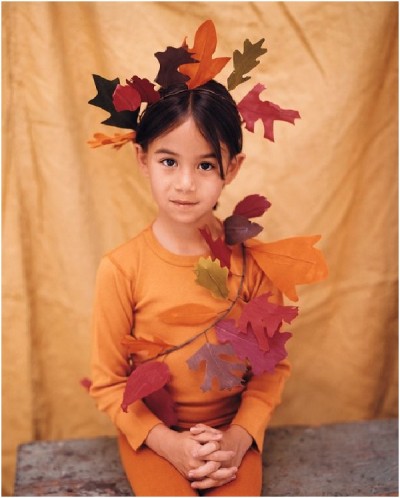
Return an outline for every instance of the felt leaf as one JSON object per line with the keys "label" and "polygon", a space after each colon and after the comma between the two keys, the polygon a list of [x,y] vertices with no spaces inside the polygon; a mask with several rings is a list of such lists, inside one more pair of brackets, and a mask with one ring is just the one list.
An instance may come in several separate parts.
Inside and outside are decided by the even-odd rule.
{"label": "felt leaf", "polygon": [[230,57],[212,58],[216,48],[217,43],[217,39],[215,27],[211,20],[207,20],[196,31],[193,48],[188,51],[197,62],[179,65],[179,71],[183,74],[189,77],[189,81],[186,83],[189,89],[195,88],[211,80],[220,72],[230,59]]}
{"label": "felt leaf", "polygon": [[154,90],[154,86],[148,79],[144,78],[143,79],[136,76],[134,76],[129,80],[127,80],[127,85],[124,86],[119,84],[117,85],[113,95],[113,101],[114,107],[118,112],[125,111],[136,111],[142,102],[153,103],[160,99],[159,93]]}
{"label": "felt leaf", "polygon": [[194,271],[197,277],[195,282],[208,289],[216,298],[225,299],[228,297],[229,291],[227,286],[228,270],[227,268],[222,268],[218,260],[213,261],[209,256],[208,258],[200,257]]}
{"label": "felt leaf", "polygon": [[247,241],[246,244],[249,248],[256,262],[264,272],[280,291],[286,295],[290,300],[297,301],[298,297],[295,286],[301,284],[309,284],[317,282],[327,278],[328,274],[328,269],[322,251],[312,246],[321,239],[320,235],[313,236],[297,237],[277,241],[270,243],[262,243],[255,241]]}
{"label": "felt leaf", "polygon": [[156,337],[151,341],[141,338],[137,338],[131,335],[127,335],[121,340],[121,344],[125,346],[129,354],[144,353],[148,356],[154,356],[173,346],[166,343],[160,339]]}
{"label": "felt leaf", "polygon": [[92,140],[86,141],[91,148],[95,148],[106,145],[112,145],[116,149],[120,148],[127,143],[134,141],[136,135],[135,131],[122,134],[120,133],[115,133],[114,136],[108,136],[102,133],[95,133]]}
{"label": "felt leaf", "polygon": [[269,351],[263,351],[259,348],[257,339],[252,330],[248,330],[247,334],[243,334],[235,325],[235,321],[231,319],[221,321],[215,326],[218,339],[221,343],[229,342],[233,347],[238,358],[249,361],[251,365],[254,374],[259,375],[265,372],[273,372],[277,364],[284,359],[287,355],[285,348],[285,342],[293,335],[288,332],[281,333],[277,331],[269,340]]}
{"label": "felt leaf", "polygon": [[259,234],[263,229],[263,227],[256,223],[249,221],[246,217],[238,215],[232,215],[225,219],[223,223],[224,224],[225,238],[227,244],[232,245],[240,243]]}
{"label": "felt leaf", "polygon": [[258,118],[262,120],[264,127],[264,137],[274,142],[273,124],[275,120],[285,121],[294,124],[295,119],[301,118],[298,111],[281,109],[280,107],[268,101],[261,101],[259,97],[265,86],[261,84],[257,84],[237,105],[239,111],[245,123],[245,128],[254,133],[254,125]]}
{"label": "felt leaf", "polygon": [[158,52],[154,54],[160,64],[160,68],[155,80],[161,87],[166,88],[172,85],[177,85],[185,83],[189,78],[185,75],[177,71],[180,65],[195,62],[185,47],[176,48],[168,47],[164,52]]}
{"label": "felt leaf", "polygon": [[213,256],[219,260],[222,266],[230,268],[230,264],[232,249],[225,243],[221,237],[214,240],[212,237],[210,230],[208,226],[203,229],[199,229],[201,234],[208,245]]}
{"label": "felt leaf", "polygon": [[205,376],[204,381],[200,388],[204,391],[208,391],[212,389],[212,380],[216,377],[221,390],[230,389],[242,385],[242,379],[231,372],[238,371],[243,373],[246,369],[245,365],[241,363],[233,363],[220,357],[222,355],[226,355],[230,356],[234,355],[234,350],[229,344],[221,345],[206,343],[192,356],[187,361],[190,369],[197,370],[201,363],[205,362]]}
{"label": "felt leaf", "polygon": [[80,380],[80,385],[88,391],[89,391],[92,385],[92,380],[86,377],[85,377]]}
{"label": "felt leaf", "polygon": [[173,325],[177,324],[182,325],[196,325],[208,322],[216,318],[217,314],[216,310],[204,305],[196,303],[188,303],[168,309],[158,315],[159,319],[164,323]]}
{"label": "felt leaf", "polygon": [[143,399],[144,402],[148,407],[162,422],[169,427],[177,425],[178,419],[175,408],[175,404],[170,394],[165,387],[164,387],[150,394]]}
{"label": "felt leaf", "polygon": [[243,76],[259,64],[257,58],[267,52],[267,49],[261,47],[264,42],[264,38],[253,44],[247,39],[244,42],[243,55],[239,50],[235,50],[233,54],[233,61],[234,69],[228,78],[228,90],[232,90],[242,83],[250,79],[250,75],[244,78]]}
{"label": "felt leaf", "polygon": [[241,315],[238,321],[238,327],[243,333],[247,333],[250,327],[254,334],[262,351],[269,351],[269,340],[280,328],[283,322],[290,323],[298,314],[298,308],[293,306],[285,306],[278,304],[269,302],[270,293],[265,293],[251,300],[243,307]]}
{"label": "felt leaf", "polygon": [[120,82],[118,78],[112,80],[108,80],[98,75],[93,74],[93,78],[98,92],[96,96],[88,102],[90,104],[100,108],[110,113],[110,117],[101,123],[104,124],[124,128],[130,128],[135,130],[137,126],[137,120],[139,112],[139,108],[135,112],[129,111],[124,111],[120,112],[116,111],[113,102],[113,95],[116,88]]}
{"label": "felt leaf", "polygon": [[253,194],[247,196],[241,201],[237,204],[233,212],[233,215],[238,215],[247,218],[259,217],[263,215],[269,208],[271,204],[265,197],[258,194]]}
{"label": "felt leaf", "polygon": [[130,375],[128,378],[124,392],[121,407],[124,412],[126,412],[129,405],[138,400],[143,398],[160,389],[170,380],[170,373],[167,365],[163,362],[154,361],[139,365]]}

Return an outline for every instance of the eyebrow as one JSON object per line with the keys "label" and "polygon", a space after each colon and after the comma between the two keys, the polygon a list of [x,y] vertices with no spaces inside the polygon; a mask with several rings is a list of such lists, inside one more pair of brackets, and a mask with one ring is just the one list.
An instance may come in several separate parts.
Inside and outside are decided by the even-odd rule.
{"label": "eyebrow", "polygon": [[[155,150],[155,154],[167,154],[175,156],[179,156],[179,154],[175,152],[168,149],[162,148]],[[214,158],[216,158],[216,154],[212,152],[211,152],[199,156],[199,159]]]}

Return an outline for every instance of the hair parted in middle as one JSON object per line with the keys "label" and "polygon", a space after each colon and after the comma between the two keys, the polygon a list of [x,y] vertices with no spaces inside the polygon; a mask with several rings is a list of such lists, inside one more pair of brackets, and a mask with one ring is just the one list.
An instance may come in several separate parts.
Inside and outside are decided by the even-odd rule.
{"label": "hair parted in middle", "polygon": [[136,142],[145,152],[152,141],[177,127],[190,117],[192,117],[200,132],[211,147],[216,156],[219,166],[221,178],[225,178],[222,163],[221,144],[225,144],[231,158],[242,151],[242,132],[240,116],[235,102],[226,88],[218,82],[211,80],[205,84],[190,90],[184,85],[176,85],[163,89],[160,100],[146,107],[138,122],[136,133]]}

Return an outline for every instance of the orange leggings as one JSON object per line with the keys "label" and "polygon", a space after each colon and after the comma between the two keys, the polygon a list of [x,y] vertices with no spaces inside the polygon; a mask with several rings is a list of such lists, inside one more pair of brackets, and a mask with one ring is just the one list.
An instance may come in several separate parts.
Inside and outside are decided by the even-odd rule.
{"label": "orange leggings", "polygon": [[248,451],[242,461],[235,480],[222,486],[199,491],[192,488],[189,481],[170,463],[145,446],[136,451],[132,449],[124,435],[120,434],[118,438],[120,456],[127,477],[136,496],[199,496],[199,493],[203,496],[260,496],[262,487],[262,461],[260,453],[253,448]]}

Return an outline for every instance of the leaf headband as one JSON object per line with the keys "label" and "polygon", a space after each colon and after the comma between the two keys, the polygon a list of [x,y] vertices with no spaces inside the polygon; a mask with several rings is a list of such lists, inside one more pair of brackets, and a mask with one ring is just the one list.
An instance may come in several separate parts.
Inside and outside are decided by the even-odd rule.
{"label": "leaf headband", "polygon": [[[127,133],[115,133],[113,137],[100,133],[95,133],[92,140],[87,143],[93,148],[109,144],[118,149],[135,138],[142,104],[152,104],[161,99],[160,90],[179,84],[185,84],[188,90],[192,90],[215,78],[232,58],[224,57],[213,58],[217,43],[215,26],[211,20],[207,20],[196,31],[193,48],[189,49],[185,41],[180,48],[169,47],[163,52],[154,53],[161,67],[154,81],[160,86],[158,91],[148,79],[135,76],[126,81],[127,85],[121,85],[119,78],[108,80],[98,75],[92,75],[98,94],[88,103],[107,111],[110,115],[102,124],[133,130]],[[254,132],[255,122],[261,118],[264,128],[264,138],[274,141],[273,125],[275,120],[285,121],[294,124],[294,120],[300,118],[298,111],[284,109],[268,101],[260,101],[260,95],[266,88],[263,84],[256,84],[236,106],[248,131]],[[262,47],[264,38],[253,44],[246,38],[243,48],[243,53],[236,49],[233,54],[233,70],[227,79],[227,90],[232,90],[251,78],[246,74],[259,64],[257,58],[268,51]]]}

